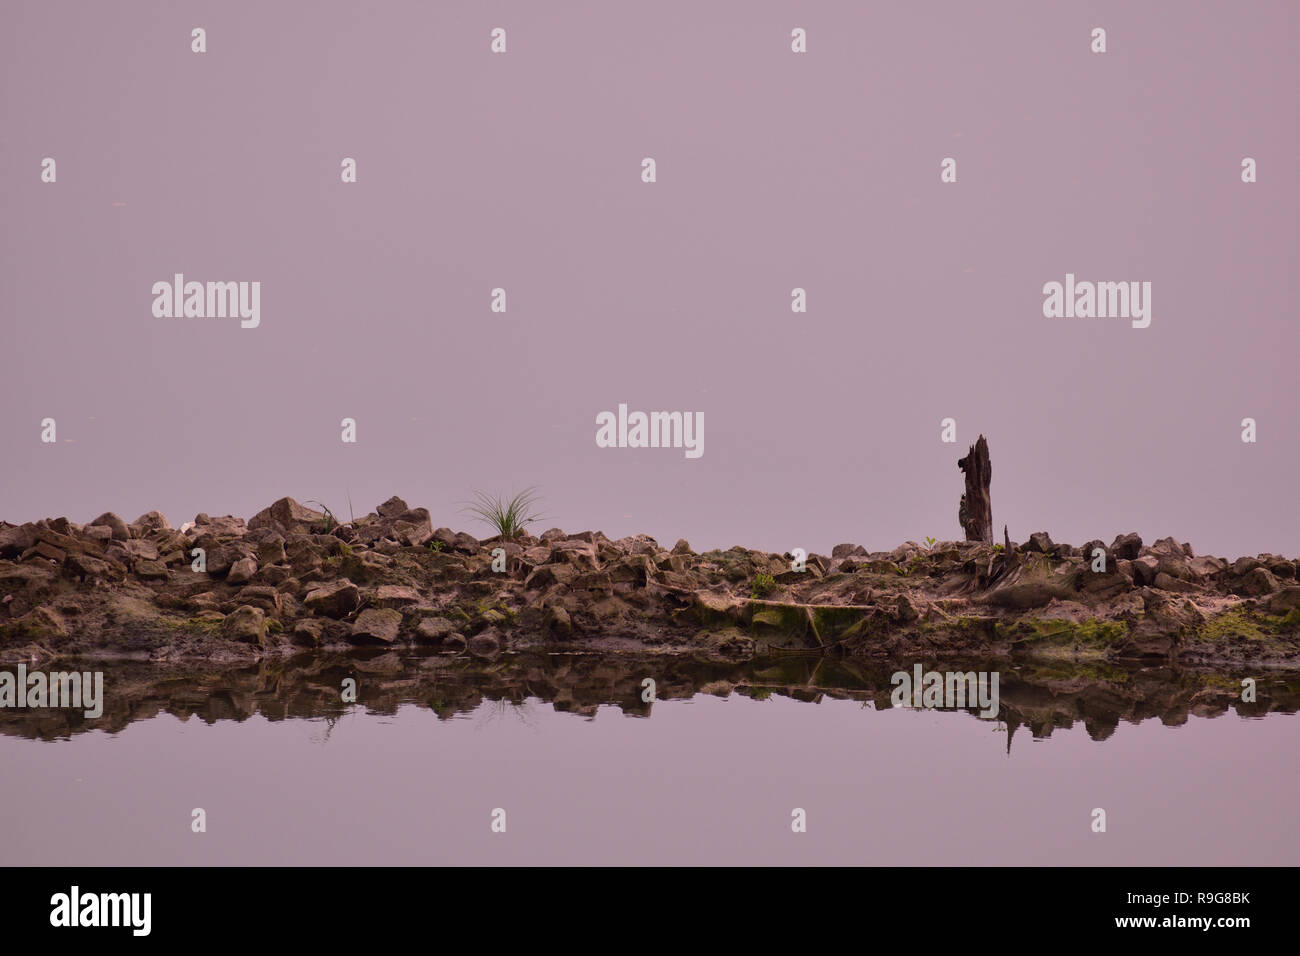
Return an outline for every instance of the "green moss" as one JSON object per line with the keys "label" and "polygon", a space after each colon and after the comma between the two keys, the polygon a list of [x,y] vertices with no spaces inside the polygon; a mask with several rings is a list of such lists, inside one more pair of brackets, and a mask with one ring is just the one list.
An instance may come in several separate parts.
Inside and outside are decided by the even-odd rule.
{"label": "green moss", "polygon": [[751,588],[751,597],[756,598],[760,598],[776,589],[777,584],[773,576],[764,572],[758,572],[755,576]]}
{"label": "green moss", "polygon": [[1124,639],[1128,634],[1128,624],[1122,621],[1109,621],[1090,618],[1079,622],[1061,620],[1043,621],[1037,620],[1030,622],[1037,639],[1067,639],[1074,643],[1096,646],[1108,646]]}
{"label": "green moss", "polygon": [[1198,631],[1198,635],[1202,640],[1215,641],[1236,637],[1254,640],[1264,640],[1277,635],[1290,635],[1300,631],[1300,610],[1293,609],[1283,616],[1245,607],[1234,607],[1208,620]]}

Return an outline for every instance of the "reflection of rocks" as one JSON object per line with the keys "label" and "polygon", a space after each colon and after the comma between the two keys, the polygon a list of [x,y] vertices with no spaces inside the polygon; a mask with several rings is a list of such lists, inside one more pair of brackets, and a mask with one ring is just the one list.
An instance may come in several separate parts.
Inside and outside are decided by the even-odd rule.
{"label": "reflection of rocks", "polygon": [[[295,647],[343,648],[350,644],[425,645],[485,658],[541,648],[702,654],[718,660],[763,659],[808,649],[865,658],[933,651],[1018,658],[1300,665],[1300,594],[1296,561],[1269,554],[1228,560],[1199,554],[1170,536],[1147,546],[1133,532],[1075,547],[1036,531],[1022,547],[943,541],[927,549],[910,541],[886,553],[845,542],[829,556],[808,554],[804,571],[792,570],[790,556],[739,548],[696,553],[685,540],[668,549],[644,534],[613,540],[598,532],[567,533],[556,529],[506,542],[435,526],[429,512],[393,496],[360,520],[337,524],[334,516],[283,497],[248,520],[203,514],[176,530],[156,511],[128,523],[110,512],[83,526],[62,518],[0,528],[0,660],[127,652],[163,659],[247,660],[292,653]],[[202,549],[205,571],[194,571],[194,549]]]}
{"label": "reflection of rocks", "polygon": [[[208,723],[223,720],[313,718],[337,719],[352,707],[341,700],[344,678],[356,679],[358,706],[389,715],[405,704],[431,709],[441,720],[472,711],[488,700],[512,706],[539,700],[559,711],[592,717],[600,706],[613,705],[631,716],[652,716],[654,704],[642,701],[643,679],[653,677],[657,700],[685,699],[701,694],[725,697],[733,692],[759,700],[775,696],[816,704],[825,698],[871,702],[876,710],[891,708],[892,673],[911,670],[916,659],[880,662],[805,655],[758,663],[678,656],[639,657],[598,653],[527,654],[491,660],[379,648],[272,658],[226,669],[155,665],[144,662],[65,662],[69,668],[104,670],[104,714],[98,720],[87,721],[80,710],[0,710],[0,733],[53,740],[90,730],[120,731],[133,722],[165,713],[184,719],[194,716]],[[1023,663],[1008,667],[1005,661],[930,658],[927,669],[1000,672],[998,725],[1008,730],[1007,747],[1019,727],[1040,738],[1081,721],[1092,739],[1108,738],[1120,723],[1156,719],[1167,725],[1181,725],[1191,717],[1216,717],[1231,710],[1243,717],[1295,712],[1300,705],[1300,672],[1258,677],[1257,703],[1241,703],[1240,676],[1217,672],[1103,664]]]}

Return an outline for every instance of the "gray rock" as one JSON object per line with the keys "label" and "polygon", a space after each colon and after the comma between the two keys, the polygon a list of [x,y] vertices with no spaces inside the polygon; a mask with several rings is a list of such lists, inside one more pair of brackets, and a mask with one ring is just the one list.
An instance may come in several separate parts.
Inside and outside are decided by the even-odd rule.
{"label": "gray rock", "polygon": [[374,641],[391,644],[397,640],[403,617],[398,611],[387,608],[368,608],[359,614],[352,628],[351,635],[354,642]]}

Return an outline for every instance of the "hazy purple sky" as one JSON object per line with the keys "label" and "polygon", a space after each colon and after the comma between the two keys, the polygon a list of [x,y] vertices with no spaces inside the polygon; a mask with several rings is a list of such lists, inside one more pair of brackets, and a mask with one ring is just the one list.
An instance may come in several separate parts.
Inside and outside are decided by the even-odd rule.
{"label": "hazy purple sky", "polygon": [[[0,281],[0,519],[163,511],[176,525],[200,511],[249,515],[283,494],[365,512],[394,492],[433,511],[435,522],[485,533],[456,508],[476,489],[505,492],[537,484],[553,525],[713,545],[825,551],[844,539],[885,550],[906,539],[957,537],[958,459],[982,431],[992,445],[994,521],[1019,541],[1041,528],[1074,543],[1136,529],[1149,540],[1169,533],[1210,553],[1300,552],[1297,287],[1297,6],[1293,3],[614,3],[5,3],[0,11],[0,204],[4,242]],[[1139,331],[1120,319],[1045,319],[1041,286],[1070,272],[1082,279],[1152,281],[1153,324]],[[261,325],[153,317],[151,286],[179,271],[189,279],[261,281]],[[595,447],[595,415],[618,407],[705,413],[705,453]],[[940,419],[957,418],[958,446],[939,443]],[[489,53],[490,30],[508,30],[508,54]],[[358,420],[358,444],[339,442],[342,417]],[[342,157],[357,158],[358,183],[340,183]],[[809,313],[790,313],[793,287],[807,288]],[[940,184],[939,162],[957,159],[958,183]],[[808,53],[790,52],[791,28],[808,30]],[[507,289],[508,313],[489,312],[492,288]],[[1258,420],[1258,444],[1239,441],[1245,416]],[[58,420],[57,444],[39,442],[44,417]],[[1240,182],[1244,156],[1258,160],[1258,183]],[[1107,29],[1108,53],[1090,52],[1090,31]],[[194,26],[207,29],[208,52],[190,52]],[[657,183],[640,182],[644,156],[657,160]],[[57,183],[39,180],[45,156],[57,160]]]}

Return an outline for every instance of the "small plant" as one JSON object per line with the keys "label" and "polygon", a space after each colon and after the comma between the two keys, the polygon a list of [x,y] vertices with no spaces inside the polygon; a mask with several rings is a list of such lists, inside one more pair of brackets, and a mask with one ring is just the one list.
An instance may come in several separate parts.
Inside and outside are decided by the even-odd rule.
{"label": "small plant", "polygon": [[529,523],[542,520],[543,516],[533,513],[532,508],[537,499],[533,489],[529,488],[517,494],[507,502],[499,497],[493,497],[482,491],[476,492],[477,503],[468,506],[468,510],[496,530],[497,536],[504,540],[516,538],[523,533],[525,526]]}
{"label": "small plant", "polygon": [[445,542],[441,540],[433,540],[428,545],[429,549],[434,552],[442,552],[446,546]]}
{"label": "small plant", "polygon": [[927,536],[924,540],[925,544],[925,550],[929,551],[933,549],[937,542],[935,538]]}
{"label": "small plant", "polygon": [[759,598],[767,594],[776,589],[777,584],[773,576],[764,572],[758,572],[755,576],[751,589],[751,597],[755,598]]}
{"label": "small plant", "polygon": [[319,506],[325,514],[326,527],[324,533],[329,534],[338,523],[333,513],[328,507],[318,500],[310,499],[305,502],[307,504],[315,504]]}
{"label": "small plant", "polygon": [[992,546],[993,553],[1000,553],[1005,550],[1005,546],[1001,543],[997,543]]}

